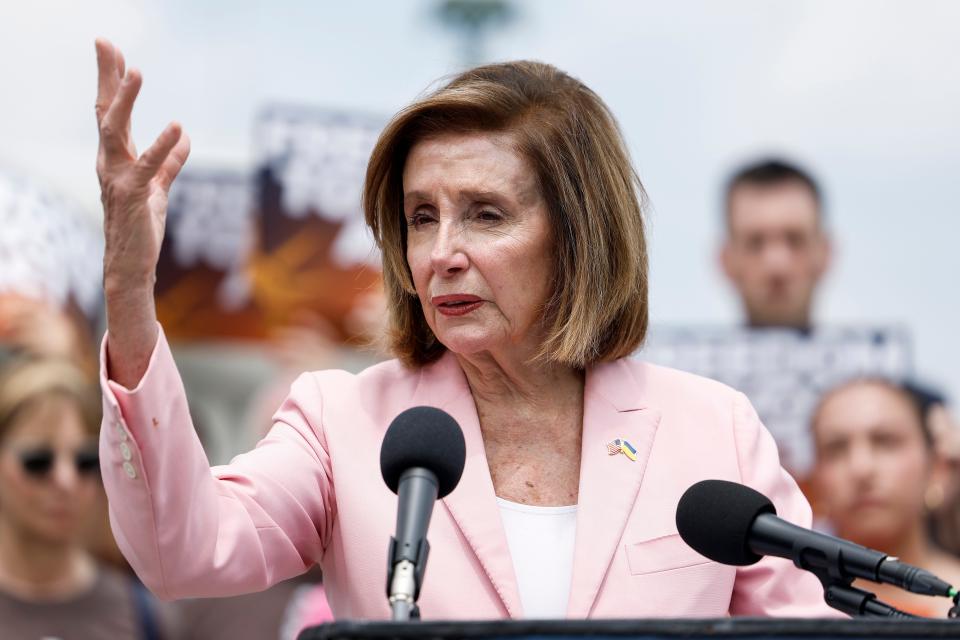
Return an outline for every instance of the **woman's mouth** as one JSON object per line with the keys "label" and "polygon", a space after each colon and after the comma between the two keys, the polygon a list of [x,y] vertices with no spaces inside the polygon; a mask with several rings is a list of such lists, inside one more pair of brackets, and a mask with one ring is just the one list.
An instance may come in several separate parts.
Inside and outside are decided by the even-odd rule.
{"label": "woman's mouth", "polygon": [[430,301],[436,309],[442,314],[446,316],[462,316],[475,310],[483,304],[483,300],[476,296],[464,294],[453,294],[433,297]]}

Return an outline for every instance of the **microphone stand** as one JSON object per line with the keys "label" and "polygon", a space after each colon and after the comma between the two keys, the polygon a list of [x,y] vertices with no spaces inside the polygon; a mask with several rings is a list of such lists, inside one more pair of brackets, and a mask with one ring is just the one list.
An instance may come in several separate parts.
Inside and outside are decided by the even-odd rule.
{"label": "microphone stand", "polygon": [[[402,560],[395,565],[391,563],[388,567],[388,599],[391,609],[391,620],[403,622],[420,619],[420,612],[416,599],[419,592],[420,581],[422,574],[414,564],[407,560]],[[396,545],[396,539],[391,537],[390,546],[390,555],[392,558]]]}
{"label": "microphone stand", "polygon": [[841,582],[824,585],[826,604],[842,612],[855,617],[888,618],[914,619],[918,617],[891,606],[878,599],[875,594]]}
{"label": "microphone stand", "polygon": [[812,573],[818,578],[824,589],[825,602],[833,608],[854,617],[915,619],[919,617],[891,606],[878,599],[874,593],[852,586],[854,577],[842,570],[843,564],[841,555],[829,559],[816,555],[805,557],[802,548],[794,547],[794,565]]}
{"label": "microphone stand", "polygon": [[430,547],[426,535],[432,511],[438,496],[438,483],[436,475],[429,469],[414,467],[402,473],[398,486],[397,536],[391,538],[388,550],[387,593],[393,621],[405,621],[421,619],[417,604]]}

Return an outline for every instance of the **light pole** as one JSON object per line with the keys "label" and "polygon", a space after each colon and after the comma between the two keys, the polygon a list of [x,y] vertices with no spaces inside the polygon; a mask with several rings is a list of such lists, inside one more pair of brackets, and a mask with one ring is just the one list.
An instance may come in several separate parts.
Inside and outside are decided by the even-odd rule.
{"label": "light pole", "polygon": [[485,62],[484,40],[492,27],[509,25],[516,17],[515,6],[508,0],[441,0],[436,4],[435,15],[441,24],[459,34],[461,47],[461,63],[464,68],[476,66]]}

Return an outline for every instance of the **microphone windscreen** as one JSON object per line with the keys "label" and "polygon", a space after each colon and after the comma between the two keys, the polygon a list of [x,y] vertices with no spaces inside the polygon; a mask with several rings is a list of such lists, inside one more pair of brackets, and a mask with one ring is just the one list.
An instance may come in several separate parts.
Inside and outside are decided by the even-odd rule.
{"label": "microphone windscreen", "polygon": [[723,564],[743,566],[752,564],[760,560],[761,556],[752,552],[749,546],[749,535],[752,524],[758,516],[764,513],[777,514],[774,505],[766,496],[742,484],[720,480],[705,480],[696,483],[687,489],[679,501],[676,513],[676,523],[680,536],[692,548],[703,556]]}
{"label": "microphone windscreen", "polygon": [[380,457],[381,471],[384,481],[393,492],[397,492],[401,475],[410,468],[421,467],[432,471],[438,479],[438,497],[443,498],[456,488],[462,474],[465,462],[465,443],[462,430],[452,416],[436,407],[418,406],[403,411],[391,423],[383,440]]}

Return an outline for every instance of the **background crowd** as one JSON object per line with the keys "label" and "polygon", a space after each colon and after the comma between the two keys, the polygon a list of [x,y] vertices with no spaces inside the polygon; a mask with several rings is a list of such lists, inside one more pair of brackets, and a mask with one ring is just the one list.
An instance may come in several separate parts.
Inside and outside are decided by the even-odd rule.
{"label": "background crowd", "polygon": [[[314,368],[360,369],[389,356],[376,343],[385,317],[371,241],[358,232],[359,175],[382,118],[437,76],[483,59],[542,57],[594,85],[620,118],[647,193],[652,230],[652,345],[636,355],[658,362],[658,327],[731,330],[738,349],[762,356],[761,339],[786,340],[798,363],[806,350],[847,358],[843,347],[823,346],[822,336],[832,328],[853,325],[879,336],[909,336],[895,366],[846,368],[843,377],[804,369],[796,387],[763,388],[762,380],[744,391],[810,398],[798,411],[810,455],[783,458],[812,503],[818,528],[889,553],[960,585],[960,428],[950,400],[960,389],[960,343],[951,331],[959,308],[949,285],[957,267],[948,213],[955,181],[940,180],[942,164],[960,160],[956,124],[944,125],[936,101],[960,107],[960,97],[925,76],[927,65],[956,45],[928,25],[960,17],[956,4],[929,2],[896,6],[871,2],[861,14],[829,2],[697,5],[699,18],[678,16],[653,4],[517,3],[463,0],[375,5],[363,19],[340,6],[321,10],[292,3],[267,16],[242,4],[234,11],[144,8],[139,12],[109,1],[99,2],[109,36],[141,48],[153,82],[170,85],[177,105],[188,112],[213,94],[218,123],[191,133],[200,167],[187,170],[171,195],[171,219],[158,281],[158,311],[173,342],[198,429],[212,463],[222,462],[257,442],[296,374]],[[85,72],[83,87],[64,77],[60,90],[84,97],[85,110],[60,123],[60,128],[88,127],[92,136],[67,138],[60,162],[43,165],[57,151],[57,129],[27,150],[18,131],[0,151],[0,627],[15,637],[292,638],[303,625],[329,619],[320,575],[312,573],[250,596],[162,604],[139,584],[112,542],[98,470],[96,439],[101,422],[97,370],[103,320],[99,297],[98,242],[93,165],[93,40],[101,26],[87,14],[68,29]],[[347,23],[388,49],[393,39],[365,21],[397,22],[408,25],[399,60],[413,71],[390,73],[358,51],[349,83],[313,50],[309,68],[273,70],[297,55],[287,42],[270,62],[237,48],[269,44],[271,24],[332,59]],[[642,47],[630,54],[569,52],[568,32],[598,26],[620,43],[646,39],[671,52],[653,71]],[[0,100],[1,132],[36,103],[41,80],[15,70],[7,77],[23,89]],[[871,47],[890,44],[882,35],[897,26],[899,60],[884,72],[901,84],[877,86]],[[889,603],[921,615],[944,617],[947,605],[870,586]],[[225,138],[247,138],[252,98],[262,104],[278,99],[298,106],[262,110],[255,120],[254,158]],[[0,8],[0,30],[49,24],[33,8]],[[723,62],[757,71],[757,58],[776,52],[779,66],[748,78],[709,59],[716,44]],[[892,106],[889,121],[844,111],[861,107],[854,94]],[[229,56],[246,61],[264,86],[238,83]],[[841,25],[856,21],[863,50],[836,44]],[[810,100],[852,78],[832,111]],[[310,17],[330,43],[289,25]],[[240,117],[224,100],[238,90],[249,92]],[[730,113],[756,108],[764,112],[755,127]],[[431,40],[425,62],[408,58],[421,40]],[[176,53],[161,53],[160,35],[177,37]],[[225,84],[199,85],[198,67]],[[747,46],[721,31],[753,33]],[[872,162],[889,145],[897,162]],[[205,25],[222,37],[196,43]],[[785,452],[796,451],[796,433],[780,441]],[[786,430],[760,411],[778,440]],[[208,56],[190,60],[185,53],[199,47]],[[835,47],[836,59],[821,58],[823,47]],[[903,58],[921,30],[925,41]],[[183,72],[191,88],[172,88]],[[824,141],[821,152],[809,145],[810,136]],[[144,105],[159,97],[145,91]]]}

